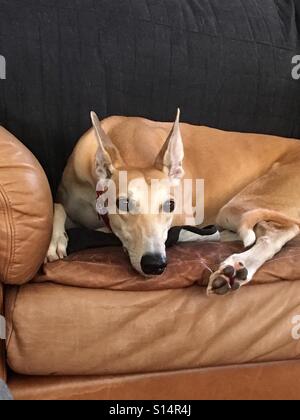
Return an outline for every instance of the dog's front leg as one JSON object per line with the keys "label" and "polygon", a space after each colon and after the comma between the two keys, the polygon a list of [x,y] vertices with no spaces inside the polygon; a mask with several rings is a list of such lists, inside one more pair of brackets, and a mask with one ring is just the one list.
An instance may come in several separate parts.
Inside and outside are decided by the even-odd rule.
{"label": "dog's front leg", "polygon": [[66,225],[67,215],[63,205],[55,203],[54,208],[54,215],[53,230],[51,242],[48,251],[46,261],[51,262],[57,261],[57,260],[65,258],[67,255],[68,237],[66,231]]}
{"label": "dog's front leg", "polygon": [[211,275],[207,291],[208,295],[214,294],[223,295],[236,291],[241,287],[249,283],[253,278],[255,274],[263,265],[267,261],[271,259],[281,250],[283,246],[299,234],[299,226],[291,224],[288,226],[281,226],[275,223],[269,222],[262,222],[257,225],[256,232],[257,240],[255,245],[249,250],[240,254],[235,254],[231,256],[220,266],[219,270]]}

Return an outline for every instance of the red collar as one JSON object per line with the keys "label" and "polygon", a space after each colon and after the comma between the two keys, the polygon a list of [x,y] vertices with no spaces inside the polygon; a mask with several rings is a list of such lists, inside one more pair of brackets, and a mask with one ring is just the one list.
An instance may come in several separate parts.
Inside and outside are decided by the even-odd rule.
{"label": "red collar", "polygon": [[[108,229],[112,232],[112,231],[109,219],[108,213],[101,215],[98,212],[98,216],[101,221],[101,218],[103,222]],[[108,191],[108,189],[107,189],[103,191],[97,191],[97,199],[102,196],[102,195]]]}

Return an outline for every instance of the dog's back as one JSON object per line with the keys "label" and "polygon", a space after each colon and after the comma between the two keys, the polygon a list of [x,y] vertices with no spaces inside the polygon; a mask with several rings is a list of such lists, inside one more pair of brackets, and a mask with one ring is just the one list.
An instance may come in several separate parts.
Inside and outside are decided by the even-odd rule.
{"label": "dog's back", "polygon": [[[204,179],[206,190],[205,207],[206,223],[212,223],[221,208],[232,198],[250,183],[268,171],[274,163],[282,159],[287,154],[300,152],[300,141],[280,138],[272,136],[253,134],[226,132],[208,127],[185,124],[181,124],[181,129],[185,152],[184,165],[185,177],[189,179]],[[102,121],[102,126],[120,153],[126,165],[125,170],[135,168],[152,168],[159,153],[172,127],[171,123],[154,122],[143,118],[127,117],[111,117]],[[89,129],[78,142],[67,164],[59,191],[59,201],[63,201],[70,209],[73,214],[73,207],[78,214],[78,206],[74,206],[74,200],[91,202],[95,195],[95,188],[97,181],[95,173],[95,160],[98,144],[93,129]],[[95,211],[90,209],[94,216],[92,226],[96,223],[97,219]],[[66,190],[68,196],[72,196],[72,206],[68,202],[70,201],[66,195]]]}

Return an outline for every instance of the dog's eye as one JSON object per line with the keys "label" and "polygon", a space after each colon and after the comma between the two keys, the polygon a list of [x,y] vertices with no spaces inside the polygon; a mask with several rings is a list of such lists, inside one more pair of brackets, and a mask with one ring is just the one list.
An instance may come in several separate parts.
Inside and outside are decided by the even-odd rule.
{"label": "dog's eye", "polygon": [[122,212],[126,212],[126,213],[130,212],[130,202],[128,198],[119,198],[116,203],[118,210],[120,210]]}
{"label": "dog's eye", "polygon": [[168,201],[164,203],[163,207],[163,211],[166,213],[173,213],[175,210],[176,205],[174,200],[168,200]]}

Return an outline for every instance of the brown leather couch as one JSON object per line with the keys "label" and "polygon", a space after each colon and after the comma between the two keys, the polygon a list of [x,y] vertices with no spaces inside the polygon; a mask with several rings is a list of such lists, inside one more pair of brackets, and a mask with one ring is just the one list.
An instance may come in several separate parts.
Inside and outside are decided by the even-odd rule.
{"label": "brown leather couch", "polygon": [[[300,399],[300,342],[293,334],[295,317],[300,314],[300,269],[298,261],[300,243],[299,238],[288,246],[279,257],[265,267],[256,278],[254,284],[235,295],[225,298],[207,298],[202,282],[184,288],[169,284],[168,288],[140,291],[136,288],[121,290],[119,283],[114,281],[114,289],[93,287],[91,279],[86,288],[71,282],[81,270],[72,259],[62,263],[69,274],[66,284],[36,276],[46,253],[52,229],[52,198],[46,177],[39,163],[25,147],[4,129],[0,127],[0,280],[0,312],[5,315],[7,324],[6,348],[1,341],[0,377],[6,380],[15,398],[22,399]],[[120,257],[117,250],[100,251],[103,255],[103,272],[116,276],[115,266],[110,266],[116,256],[116,266]],[[178,248],[172,251],[174,267],[172,273],[180,272],[180,253],[185,257],[199,251],[198,245],[196,251],[191,248]],[[189,270],[199,257],[196,253],[195,260],[191,259],[185,277],[186,282],[198,274]],[[218,243],[200,252],[221,253],[225,252]],[[89,264],[95,262],[91,253],[84,256]],[[108,263],[104,258],[110,251],[112,256]]]}

